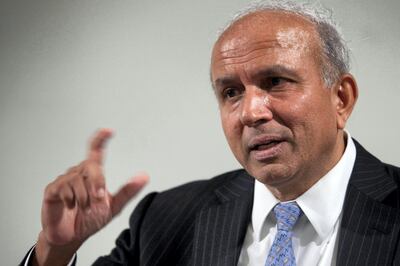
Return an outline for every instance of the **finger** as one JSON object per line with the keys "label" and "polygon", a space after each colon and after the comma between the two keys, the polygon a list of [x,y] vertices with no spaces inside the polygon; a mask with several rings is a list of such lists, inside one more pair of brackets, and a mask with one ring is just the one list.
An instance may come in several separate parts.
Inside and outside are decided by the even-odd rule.
{"label": "finger", "polygon": [[71,177],[71,181],[69,183],[72,190],[74,194],[75,199],[78,205],[81,209],[86,209],[89,205],[89,199],[88,192],[85,185],[84,181],[84,177],[80,175],[76,175]]}
{"label": "finger", "polygon": [[64,186],[68,186],[68,181],[71,180],[71,175],[77,174],[78,173],[82,171],[83,164],[86,162],[84,161],[78,165],[71,167],[67,170],[65,174],[59,175],[54,181],[50,183],[46,186],[44,196],[44,200],[50,203],[56,201],[61,200],[60,197],[60,193]]}
{"label": "finger", "polygon": [[149,177],[147,174],[143,173],[144,174],[139,174],[135,176],[118,191],[112,198],[112,207],[111,205],[112,216],[113,216],[117,215],[131,198],[132,198],[145,186],[149,179]]}
{"label": "finger", "polygon": [[59,194],[60,199],[62,200],[65,206],[70,209],[74,208],[75,204],[75,198],[74,193],[71,186],[68,184],[66,184],[62,187],[61,188]]}
{"label": "finger", "polygon": [[53,203],[62,200],[60,195],[61,189],[62,191],[63,186],[67,185],[68,186],[66,183],[65,185],[66,175],[60,175],[52,182],[46,186],[44,194],[44,201],[49,203]]}
{"label": "finger", "polygon": [[106,194],[105,179],[102,170],[101,166],[99,164],[92,162],[89,161],[85,166],[84,175],[85,179],[85,183],[87,190],[89,193],[90,200],[96,201],[97,200],[101,200]]}
{"label": "finger", "polygon": [[104,147],[108,139],[110,139],[112,135],[112,130],[110,129],[101,129],[97,132],[96,132],[90,143],[90,145],[88,155],[88,160],[90,160],[100,164],[102,163],[104,155]]}

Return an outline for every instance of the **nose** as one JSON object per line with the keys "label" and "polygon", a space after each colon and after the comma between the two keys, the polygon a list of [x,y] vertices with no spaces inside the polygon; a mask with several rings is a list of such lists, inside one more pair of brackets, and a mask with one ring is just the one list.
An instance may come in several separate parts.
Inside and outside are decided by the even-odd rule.
{"label": "nose", "polygon": [[241,102],[241,112],[240,117],[242,124],[251,127],[255,127],[261,124],[265,123],[269,121],[273,118],[273,114],[271,110],[271,103],[268,97],[268,93],[266,91],[256,88],[247,88]]}

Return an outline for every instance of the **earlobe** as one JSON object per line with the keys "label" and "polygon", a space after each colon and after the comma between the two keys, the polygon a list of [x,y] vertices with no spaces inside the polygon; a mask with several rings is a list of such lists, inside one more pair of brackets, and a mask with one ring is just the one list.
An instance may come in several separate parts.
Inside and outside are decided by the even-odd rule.
{"label": "earlobe", "polygon": [[358,90],[356,82],[354,78],[351,74],[346,74],[341,77],[340,83],[335,92],[338,100],[336,105],[337,125],[338,129],[344,129],[347,121],[350,116],[355,105],[356,101],[358,97]]}

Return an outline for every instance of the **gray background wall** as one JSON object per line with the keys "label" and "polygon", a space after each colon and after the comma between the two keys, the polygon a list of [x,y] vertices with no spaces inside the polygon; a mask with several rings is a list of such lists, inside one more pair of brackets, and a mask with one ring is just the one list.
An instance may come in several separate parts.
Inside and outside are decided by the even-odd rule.
{"label": "gray background wall", "polygon": [[[40,229],[40,207],[44,186],[69,167],[84,158],[88,138],[98,127],[111,127],[117,132],[109,147],[105,170],[109,187],[113,191],[136,171],[147,170],[153,179],[139,197],[150,191],[161,190],[196,179],[207,178],[238,166],[228,149],[220,127],[217,107],[208,78],[209,55],[217,31],[235,11],[247,4],[247,0],[201,1],[151,1],[71,0],[67,1],[41,0],[36,1],[0,0],[0,146],[1,214],[0,233],[2,265],[15,265],[34,242]],[[353,71],[358,80],[360,91],[359,101],[348,127],[353,135],[371,151],[385,161],[399,165],[400,133],[397,104],[400,94],[399,76],[400,4],[398,0],[383,1],[361,0],[324,0],[325,4],[333,8],[352,49]],[[112,223],[84,244],[79,253],[79,265],[88,265],[99,255],[109,252],[118,233],[127,226],[128,217],[138,200],[134,199]]]}

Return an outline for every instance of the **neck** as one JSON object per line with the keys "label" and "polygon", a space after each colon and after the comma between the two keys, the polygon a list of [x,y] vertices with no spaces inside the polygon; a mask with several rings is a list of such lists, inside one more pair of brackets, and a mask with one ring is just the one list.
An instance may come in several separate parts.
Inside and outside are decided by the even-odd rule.
{"label": "neck", "polygon": [[338,133],[336,140],[331,153],[327,156],[322,156],[318,158],[318,162],[315,162],[315,168],[305,170],[304,173],[299,173],[294,177],[289,179],[289,181],[284,183],[272,186],[266,184],[266,186],[276,198],[280,201],[290,201],[296,199],[312,187],[316,183],[328,173],[339,161],[343,155],[346,147],[347,140],[347,136],[341,129]]}

